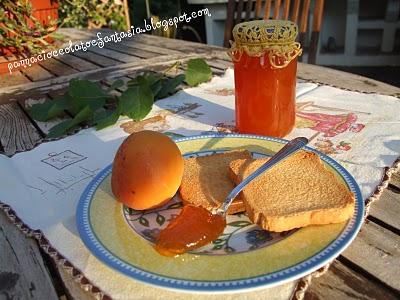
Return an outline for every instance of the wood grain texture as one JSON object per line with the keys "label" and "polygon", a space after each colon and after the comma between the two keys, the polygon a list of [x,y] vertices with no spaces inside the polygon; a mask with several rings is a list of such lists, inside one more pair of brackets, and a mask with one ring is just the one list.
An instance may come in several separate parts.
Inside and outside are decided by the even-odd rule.
{"label": "wood grain texture", "polygon": [[70,54],[65,54],[62,56],[58,56],[56,59],[65,64],[79,71],[83,71],[92,70],[99,68],[99,66],[88,61],[84,59],[74,56]]}
{"label": "wood grain texture", "polygon": [[168,49],[161,46],[148,45],[141,43],[138,42],[134,40],[125,40],[121,43],[132,48],[138,49],[164,55],[179,54],[181,53],[184,54],[183,52],[179,51],[179,49],[174,50],[172,49]]}
{"label": "wood grain texture", "polygon": [[122,44],[118,43],[120,44],[107,44],[106,48],[109,49],[113,50],[136,57],[137,58],[151,58],[159,56],[160,54],[149,51],[136,48],[128,47],[130,46]]}
{"label": "wood grain texture", "polygon": [[[316,82],[322,84],[331,85],[336,87],[353,91],[357,91],[369,93],[376,93],[384,95],[390,95],[400,97],[400,88],[378,81],[366,77],[321,66],[309,64],[299,62],[298,65],[297,75],[298,79]],[[221,55],[217,60],[221,60],[226,61],[228,67],[234,67],[229,57],[224,50],[218,53]],[[393,175],[393,178],[400,178],[400,175]]]}
{"label": "wood grain texture", "polygon": [[51,279],[43,261],[38,247],[35,241],[24,236],[15,225],[11,223],[4,213],[0,211],[0,299],[35,299],[40,300],[47,299],[58,299],[58,298]]}
{"label": "wood grain texture", "polygon": [[400,233],[400,193],[398,190],[397,192],[389,188],[384,190],[384,191],[378,200],[373,202],[370,209],[370,216],[371,216],[399,230]]}
{"label": "wood grain texture", "polygon": [[22,71],[25,75],[25,76],[29,78],[29,80],[34,81],[46,80],[54,77],[55,76],[39,65],[37,64],[27,68]]}
{"label": "wood grain texture", "polygon": [[92,52],[86,52],[78,51],[73,54],[73,55],[95,64],[99,66],[104,67],[114,66],[119,64],[122,62],[100,55],[96,54]]}
{"label": "wood grain texture", "polygon": [[62,76],[66,75],[75,74],[79,72],[78,70],[67,65],[55,59],[50,59],[40,63],[40,66],[44,68],[48,71],[56,76]]}
{"label": "wood grain texture", "polygon": [[0,142],[2,145],[6,155],[12,155],[20,151],[25,151],[33,148],[37,144],[41,142],[42,138],[38,132],[18,105],[17,103],[11,103],[0,106]]}
{"label": "wood grain texture", "polygon": [[139,35],[135,36],[134,40],[147,45],[159,46],[162,45],[167,49],[178,50],[186,54],[191,53],[210,53],[214,51],[226,51],[226,49],[217,46],[209,45],[193,42],[181,40],[177,40],[160,37],[149,35]]}
{"label": "wood grain texture", "polygon": [[0,88],[5,87],[12,85],[15,85],[28,83],[31,81],[19,71],[13,71],[12,74],[7,73],[3,74],[0,74]]}
{"label": "wood grain texture", "polygon": [[218,68],[222,70],[226,70],[228,68],[233,68],[233,63],[231,62],[226,61],[217,59],[213,59],[211,60],[207,60],[207,63],[212,67]]}
{"label": "wood grain texture", "polygon": [[109,77],[116,77],[125,76],[137,70],[144,69],[151,66],[164,65],[166,66],[174,64],[178,60],[182,62],[192,58],[208,58],[213,57],[213,54],[202,54],[191,53],[183,55],[178,55],[158,56],[150,59],[134,61],[130,63],[127,63],[114,66],[67,75],[60,77],[56,77],[50,80],[46,81],[33,82],[28,84],[12,86],[6,88],[0,89],[0,104],[4,103],[8,103],[25,97],[29,97],[32,93],[37,93],[42,94],[63,88],[67,85],[70,79],[79,77],[80,78],[84,78],[92,80],[100,80]]}
{"label": "wood grain texture", "polygon": [[400,97],[400,88],[381,82],[361,76],[324,67],[309,64],[299,63],[298,68],[297,76],[302,79],[316,82],[324,84],[331,85],[345,89],[356,91],[375,93],[386,95],[392,95]]}
{"label": "wood grain texture", "polygon": [[340,300],[344,299],[371,300],[380,300],[384,299],[389,300],[394,300],[399,298],[389,290],[379,284],[372,281],[360,274],[359,274],[336,260],[332,264],[326,274],[318,278],[313,279],[310,286],[306,292],[304,300]]}
{"label": "wood grain texture", "polygon": [[93,47],[88,51],[99,55],[102,55],[108,58],[111,58],[120,62],[126,63],[129,62],[140,61],[141,59],[135,56],[130,55],[116,51],[111,49],[103,48],[102,49],[95,47]]}
{"label": "wood grain texture", "polygon": [[[111,43],[106,43],[106,48],[112,49],[116,49],[122,52],[119,48],[121,45],[121,49],[130,50],[124,47],[134,48],[139,51],[135,52],[135,50],[131,50],[132,52],[127,53],[136,56],[145,58],[154,57],[154,53],[159,54],[166,54],[164,55],[173,54],[178,54],[183,52],[172,49],[170,49],[160,46],[163,44],[161,43],[156,46],[144,44],[138,41],[136,37],[133,38],[127,38],[123,40],[117,44]],[[93,39],[95,34],[91,31],[80,31],[81,38],[84,37],[88,39]],[[81,51],[73,53],[76,54],[81,53]],[[107,29],[105,32],[111,33]],[[67,34],[71,31],[68,29]],[[77,35],[75,31],[74,36]]]}
{"label": "wood grain texture", "polygon": [[347,250],[342,253],[342,256],[368,273],[395,290],[400,291],[400,236],[372,222],[366,221],[357,237],[352,243]]}

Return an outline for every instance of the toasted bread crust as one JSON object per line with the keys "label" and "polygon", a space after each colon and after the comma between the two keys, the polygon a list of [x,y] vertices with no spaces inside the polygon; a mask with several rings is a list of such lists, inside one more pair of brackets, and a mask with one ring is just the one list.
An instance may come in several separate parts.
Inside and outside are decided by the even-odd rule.
{"label": "toasted bread crust", "polygon": [[[354,196],[347,188],[331,171],[327,169],[316,154],[304,151],[300,151],[266,172],[246,187],[242,193],[248,216],[255,223],[267,230],[279,232],[310,225],[318,225],[343,222],[351,217],[354,211]],[[264,163],[268,159],[237,160],[230,163],[230,177],[237,184]]]}
{"label": "toasted bread crust", "polygon": [[[250,152],[246,150],[235,150],[201,157],[187,158],[184,162],[184,173],[179,191],[184,204],[192,204],[198,206],[202,206],[209,210],[219,206],[223,202],[230,191],[234,188],[234,184],[229,176],[229,163],[234,160],[239,159],[249,159],[252,157]],[[245,207],[242,199],[239,197],[229,206],[228,214],[232,214],[245,211]]]}

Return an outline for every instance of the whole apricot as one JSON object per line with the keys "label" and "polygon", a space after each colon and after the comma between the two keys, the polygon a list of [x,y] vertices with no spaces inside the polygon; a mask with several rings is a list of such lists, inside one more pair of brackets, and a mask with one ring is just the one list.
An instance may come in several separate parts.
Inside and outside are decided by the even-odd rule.
{"label": "whole apricot", "polygon": [[151,208],[162,205],[173,197],[179,188],[183,174],[183,159],[180,151],[176,144],[168,137],[161,133],[153,131],[141,131],[132,134],[126,138],[120,146],[115,156],[112,169],[111,183],[112,191],[117,200],[129,207],[136,210],[142,210]]}

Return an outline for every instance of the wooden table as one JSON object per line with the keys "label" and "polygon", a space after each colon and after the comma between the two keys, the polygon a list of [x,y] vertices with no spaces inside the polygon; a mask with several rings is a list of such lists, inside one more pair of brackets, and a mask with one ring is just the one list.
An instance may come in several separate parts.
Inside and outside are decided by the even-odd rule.
{"label": "wooden table", "polygon": [[[41,99],[53,99],[63,92],[71,78],[78,77],[101,81],[101,85],[108,85],[112,77],[128,80],[138,72],[144,69],[157,71],[171,65],[178,60],[183,61],[196,57],[204,57],[211,67],[214,74],[221,74],[232,65],[225,49],[201,44],[146,35],[141,35],[117,44],[108,42],[103,49],[92,48],[88,51],[61,56],[9,75],[0,75],[0,152],[10,156],[18,152],[28,150],[43,142],[48,131],[48,124],[33,121],[26,112],[27,103]],[[368,218],[357,238],[351,245],[331,266],[326,274],[313,280],[306,294],[306,299],[400,299],[400,173],[395,173],[380,199],[372,205]],[[92,298],[90,294],[82,289],[72,278],[67,269],[59,267],[47,252],[52,252],[38,246],[37,240],[26,237],[1,211],[0,216],[0,299],[55,299],[59,297],[70,297],[78,299]],[[299,63],[298,78],[351,90],[400,96],[400,88],[355,75],[317,66]],[[78,41],[95,38],[96,32],[72,29],[63,29],[66,40]],[[0,56],[0,62],[7,59]]]}

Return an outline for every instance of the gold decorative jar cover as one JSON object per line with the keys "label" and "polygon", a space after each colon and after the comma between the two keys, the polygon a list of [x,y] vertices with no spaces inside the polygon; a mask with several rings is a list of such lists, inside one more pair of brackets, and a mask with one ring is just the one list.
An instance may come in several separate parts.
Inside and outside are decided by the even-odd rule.
{"label": "gold decorative jar cover", "polygon": [[302,54],[301,44],[295,41],[298,33],[298,28],[296,24],[287,20],[257,20],[238,24],[237,24],[233,29],[233,34],[234,42],[231,41],[231,47],[228,53],[234,61],[240,60],[240,58],[243,52],[252,57],[260,57],[268,53],[268,57],[272,68],[285,68],[293,59]]}

